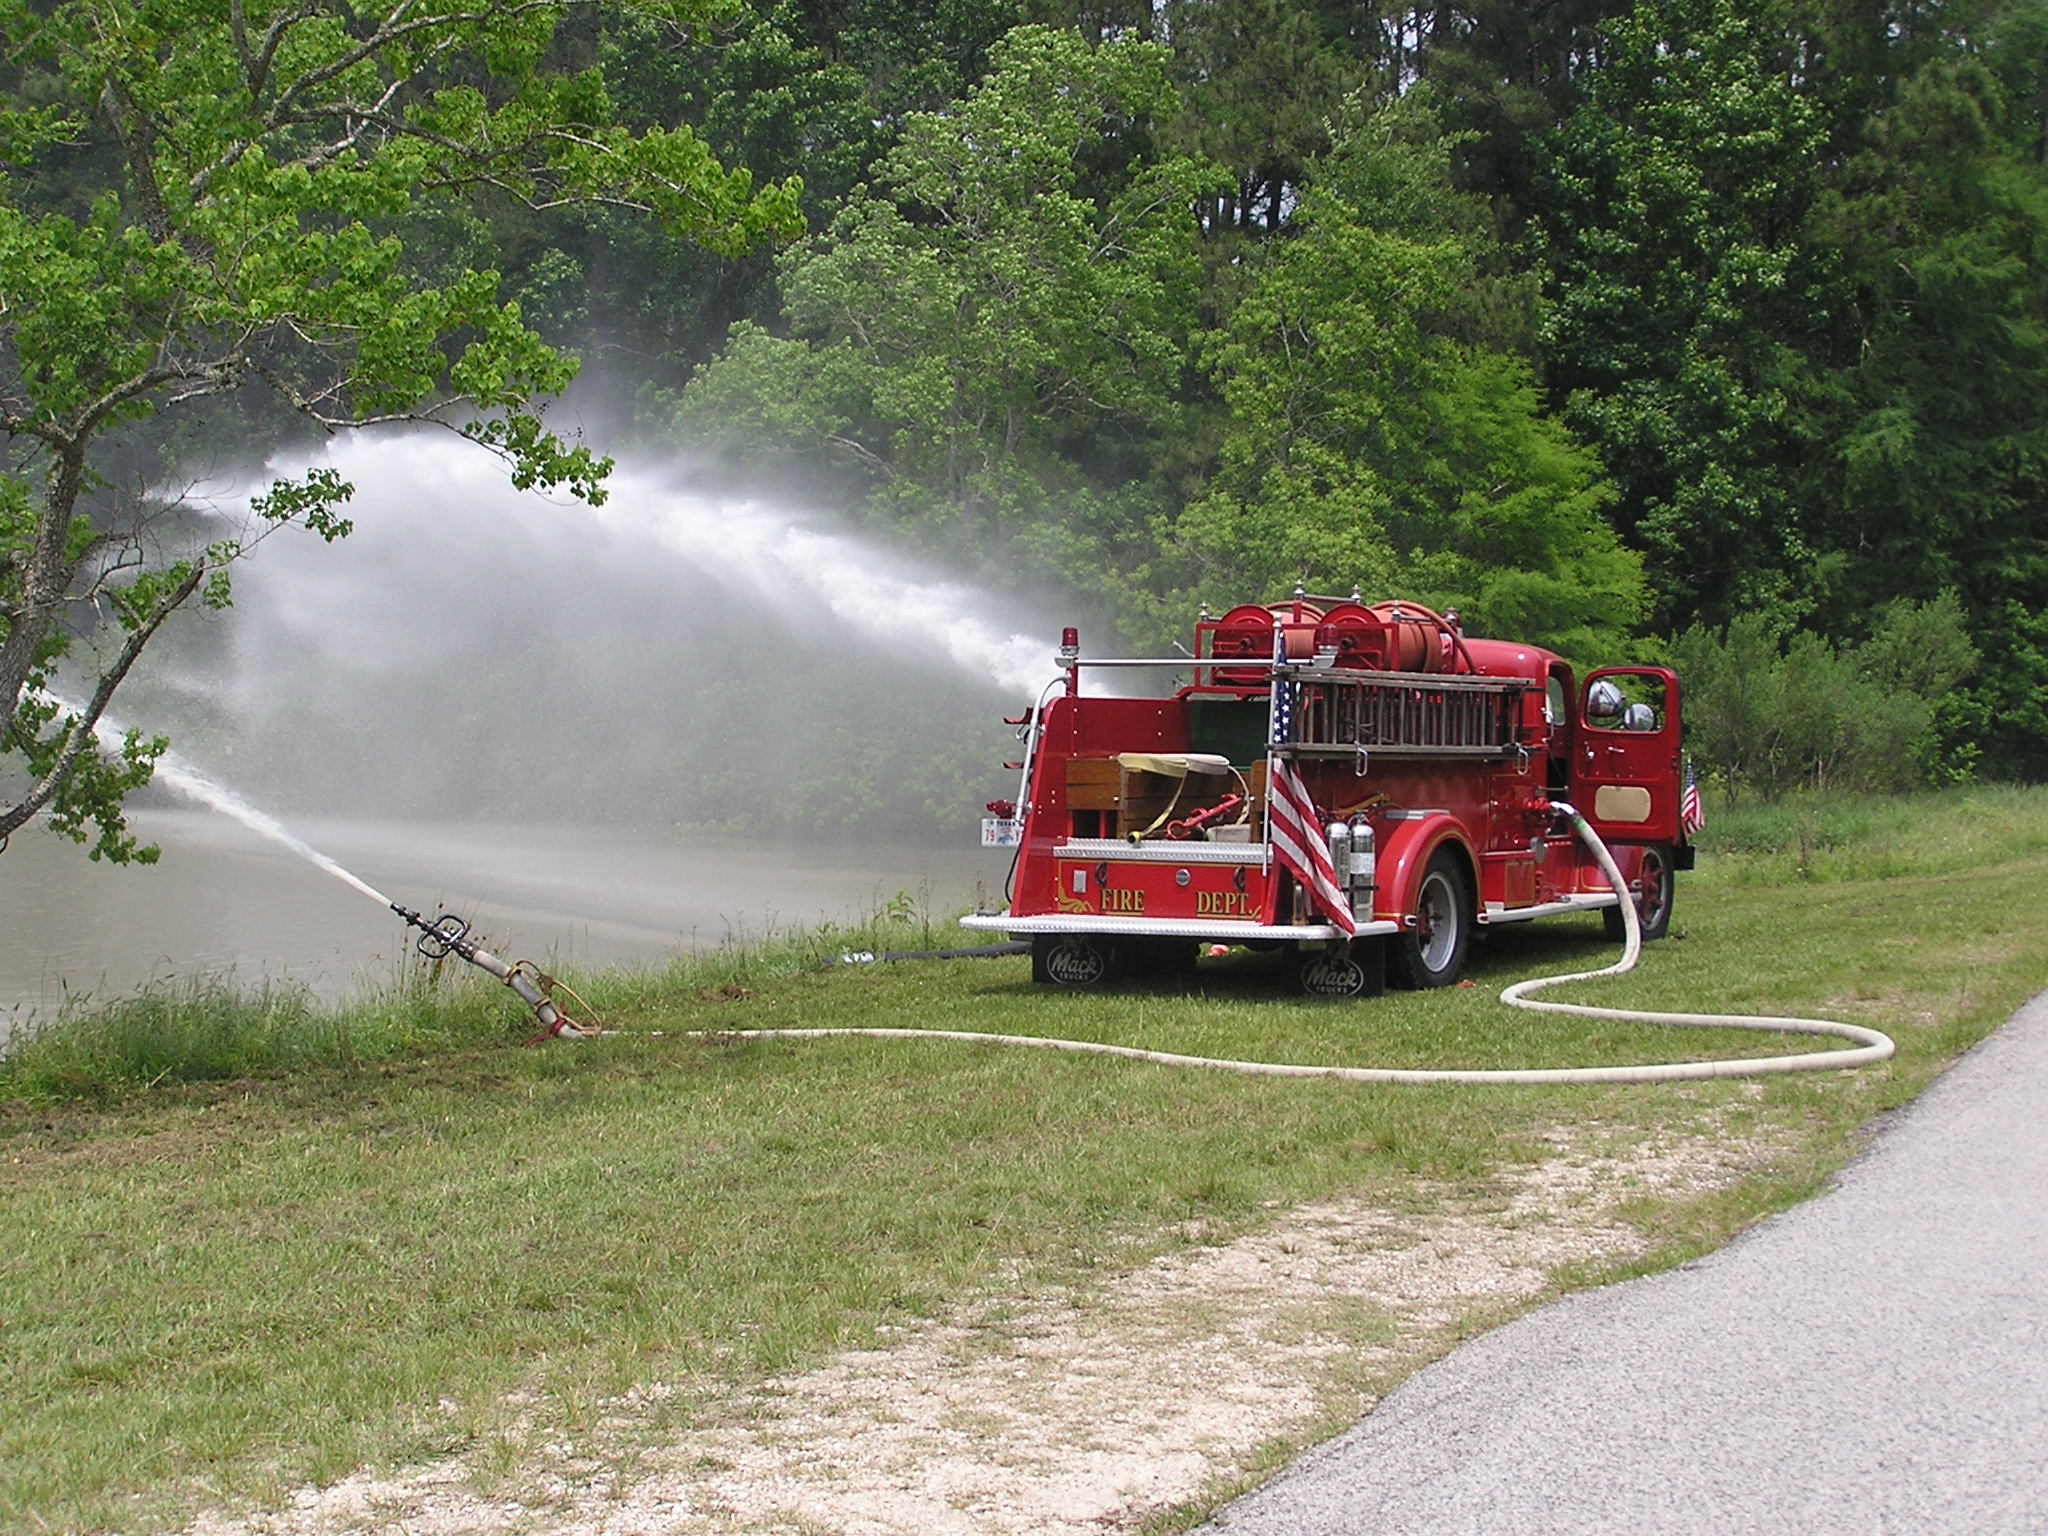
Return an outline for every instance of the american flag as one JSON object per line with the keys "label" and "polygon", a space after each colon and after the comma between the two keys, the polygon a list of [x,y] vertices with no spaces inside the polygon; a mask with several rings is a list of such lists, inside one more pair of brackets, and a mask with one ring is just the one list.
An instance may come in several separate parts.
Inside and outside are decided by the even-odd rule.
{"label": "american flag", "polygon": [[[1341,890],[1316,807],[1293,763],[1269,751],[1267,782],[1268,836],[1280,864],[1300,881],[1316,907],[1348,937],[1356,933],[1356,922],[1345,893]],[[1290,684],[1275,670],[1271,706],[1271,747],[1282,748],[1292,741],[1292,705]],[[1276,619],[1274,659],[1277,667],[1284,659],[1284,636]]]}
{"label": "american flag", "polygon": [[1704,816],[1692,762],[1688,754],[1684,763],[1684,779],[1680,805],[1680,825],[1683,835],[1690,838],[1704,828]]}
{"label": "american flag", "polygon": [[1292,741],[1292,706],[1290,685],[1278,669],[1285,659],[1284,634],[1280,620],[1276,615],[1274,627],[1274,660],[1275,667],[1271,695],[1269,741],[1274,745],[1284,745]]}

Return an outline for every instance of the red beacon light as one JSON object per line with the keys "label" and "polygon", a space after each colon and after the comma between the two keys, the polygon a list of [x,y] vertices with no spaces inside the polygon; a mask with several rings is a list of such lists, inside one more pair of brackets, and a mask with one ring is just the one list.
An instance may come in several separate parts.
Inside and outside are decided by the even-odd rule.
{"label": "red beacon light", "polygon": [[1070,668],[1078,662],[1080,651],[1077,626],[1067,626],[1062,629],[1060,646],[1057,655],[1057,659],[1061,666]]}

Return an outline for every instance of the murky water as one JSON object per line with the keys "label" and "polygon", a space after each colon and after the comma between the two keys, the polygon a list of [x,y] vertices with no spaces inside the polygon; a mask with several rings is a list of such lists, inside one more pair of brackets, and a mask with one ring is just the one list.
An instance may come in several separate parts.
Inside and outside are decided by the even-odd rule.
{"label": "murky water", "polygon": [[[655,961],[678,950],[711,947],[726,937],[862,917],[905,890],[945,921],[944,942],[955,941],[949,917],[984,890],[1000,898],[1008,855],[962,842],[958,848],[899,846],[782,848],[698,843],[622,828],[306,819],[292,830],[395,900],[430,913],[445,906],[473,920],[494,951],[557,966]],[[286,977],[331,998],[388,980],[408,938],[397,917],[299,857],[223,817],[198,810],[151,810],[130,816],[139,833],[165,850],[155,867],[92,864],[80,849],[39,829],[24,829],[0,858],[0,1035],[20,1019],[50,1012],[69,994],[123,995],[155,980],[227,973],[249,985]]]}

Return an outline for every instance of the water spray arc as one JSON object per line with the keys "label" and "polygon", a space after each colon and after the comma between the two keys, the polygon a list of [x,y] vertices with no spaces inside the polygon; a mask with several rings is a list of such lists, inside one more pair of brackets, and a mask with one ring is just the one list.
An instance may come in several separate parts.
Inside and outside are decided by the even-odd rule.
{"label": "water spray arc", "polygon": [[[179,736],[203,720],[248,797],[173,752],[157,759],[155,780],[183,798],[229,818],[401,917],[430,959],[454,954],[511,986],[551,1033],[574,1032],[567,998],[550,998],[537,969],[495,957],[452,914],[414,913],[252,804],[291,795],[331,816],[387,816],[394,801],[414,820],[485,816],[508,822],[632,806],[631,816],[685,826],[757,814],[834,778],[794,748],[800,732],[852,731],[859,749],[929,777],[883,775],[894,798],[881,812],[902,820],[950,788],[945,762],[895,750],[903,735],[847,694],[847,676],[912,679],[890,697],[915,701],[918,722],[986,708],[976,690],[1009,691],[1042,682],[1049,642],[1000,619],[1001,603],[955,575],[799,507],[693,491],[681,473],[624,465],[601,508],[510,491],[488,454],[451,452],[440,437],[394,436],[337,449],[332,463],[358,488],[355,536],[334,549],[276,540],[240,573],[232,619],[172,635],[163,672],[141,681],[135,713]],[[506,721],[575,708],[584,715],[592,770],[566,774]],[[426,647],[474,682],[461,709],[416,664]],[[707,744],[690,774],[645,744],[662,734]],[[211,513],[232,523],[249,517],[246,501],[226,482],[209,492]],[[728,752],[727,709],[745,708],[749,746]],[[873,793],[844,794],[835,811],[875,814]],[[458,798],[442,769],[456,760],[471,767]],[[757,658],[814,656],[826,666],[765,665]],[[95,733],[117,752],[121,728],[102,719]],[[672,658],[687,647],[697,662],[677,669]]]}
{"label": "water spray arc", "polygon": [[[421,931],[415,946],[421,955],[435,962],[452,953],[507,985],[533,1012],[543,1028],[533,1039],[579,1037],[600,1034],[602,1027],[586,1004],[562,983],[528,961],[506,962],[473,939],[468,921],[448,912],[429,918],[394,901],[179,754],[167,752],[156,761],[154,778],[196,803],[227,816],[290,851],[401,917],[407,926]],[[117,751],[126,735],[123,727],[104,714],[93,728],[101,745]],[[84,711],[58,694],[45,695],[76,717]],[[554,1000],[557,991],[572,1000],[581,1015],[574,1017]]]}
{"label": "water spray arc", "polygon": [[[684,831],[779,832],[797,795],[840,843],[883,837],[931,842],[982,799],[967,782],[963,751],[928,751],[915,734],[928,729],[956,743],[998,734],[992,705],[1044,682],[1053,641],[1000,596],[945,565],[799,504],[692,490],[684,470],[623,460],[601,507],[513,490],[489,455],[430,439],[398,436],[334,448],[327,463],[356,488],[350,537],[335,545],[272,538],[238,575],[233,609],[173,634],[137,711],[178,740],[203,730],[233,753],[237,785],[272,804],[289,797],[333,817],[664,824]],[[533,721],[575,718],[579,752],[536,751]],[[246,504],[226,489],[213,499],[223,536],[247,520]],[[825,740],[871,775],[859,785],[820,759]]]}

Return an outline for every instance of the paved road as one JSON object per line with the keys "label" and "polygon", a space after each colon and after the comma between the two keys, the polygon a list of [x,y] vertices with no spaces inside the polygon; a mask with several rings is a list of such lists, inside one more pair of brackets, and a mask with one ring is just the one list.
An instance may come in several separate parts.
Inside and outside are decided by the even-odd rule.
{"label": "paved road", "polygon": [[2042,994],[1894,1119],[1828,1194],[1760,1225],[1720,1252],[1671,1272],[1567,1299],[1471,1343],[1391,1394],[1375,1413],[1203,1527],[1219,1536],[1466,1536],[1897,1533],[1919,1536],[2011,1536],[2048,1530],[2048,994]]}

